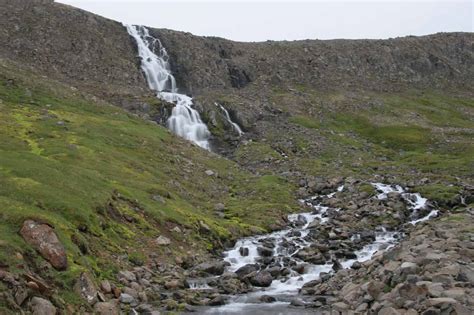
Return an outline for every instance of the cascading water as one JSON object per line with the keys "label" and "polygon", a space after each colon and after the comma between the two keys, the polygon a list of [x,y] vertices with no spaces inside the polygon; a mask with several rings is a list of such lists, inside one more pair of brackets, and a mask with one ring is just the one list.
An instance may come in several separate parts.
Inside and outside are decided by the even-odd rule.
{"label": "cascading water", "polygon": [[240,136],[244,133],[243,132],[239,125],[231,120],[231,118],[227,110],[221,105],[217,103],[214,104],[221,109],[224,113],[224,115],[227,121],[232,127],[235,132]]}
{"label": "cascading water", "polygon": [[157,92],[157,97],[168,102],[176,104],[167,123],[169,129],[179,136],[195,143],[201,147],[210,150],[209,141],[210,133],[207,127],[202,121],[197,111],[193,107],[192,98],[186,95],[178,93],[175,79],[171,72],[168,60],[169,56],[159,40],[151,36],[147,28],[143,26],[131,25],[126,25],[128,33],[137,41],[138,53],[141,59],[141,68],[145,75],[150,89]]}
{"label": "cascading water", "polygon": [[[206,313],[229,314],[293,314],[294,309],[284,309],[290,304],[290,300],[297,295],[298,290],[306,283],[319,279],[321,275],[325,273],[329,274],[333,272],[333,261],[329,260],[318,263],[308,263],[298,258],[298,252],[311,247],[314,241],[309,237],[312,230],[322,230],[343,210],[324,206],[320,202],[321,200],[333,198],[337,192],[344,192],[344,186],[339,186],[337,191],[323,196],[315,196],[300,201],[313,209],[314,211],[288,215],[289,225],[287,229],[264,235],[249,237],[238,240],[233,248],[225,252],[225,259],[229,264],[227,271],[234,272],[249,264],[258,264],[262,262],[262,256],[259,251],[259,247],[265,246],[272,251],[271,256],[272,264],[284,268],[288,268],[288,275],[273,280],[268,288],[256,288],[251,292],[244,294],[232,296],[226,305],[206,310]],[[378,252],[385,251],[395,246],[404,236],[403,231],[387,231],[382,225],[375,229],[372,240],[362,244],[359,249],[354,251],[352,257],[338,259],[342,268],[349,268],[356,263],[361,263],[371,259]],[[415,225],[436,216],[439,211],[433,210],[427,215],[420,211],[429,209],[428,201],[419,194],[406,192],[401,186],[372,183],[373,187],[378,191],[377,199],[382,200],[388,199],[391,193],[401,195],[411,213],[410,221],[405,222]],[[260,302],[260,298],[265,295],[269,295],[275,298],[276,302],[268,304]],[[362,236],[356,233],[351,236],[351,241],[355,243],[361,242]],[[198,283],[193,286],[197,289],[209,290],[209,286],[204,283]],[[299,264],[304,265],[304,272],[298,271],[287,267]],[[305,310],[298,309],[298,314],[306,314]],[[309,310],[308,314],[315,313]]]}

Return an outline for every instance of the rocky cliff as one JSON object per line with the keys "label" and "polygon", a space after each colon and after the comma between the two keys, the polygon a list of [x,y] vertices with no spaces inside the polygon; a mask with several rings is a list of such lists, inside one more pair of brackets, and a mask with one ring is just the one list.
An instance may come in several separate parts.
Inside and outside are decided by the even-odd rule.
{"label": "rocky cliff", "polygon": [[60,80],[99,96],[119,100],[121,96],[133,94],[147,93],[146,83],[140,72],[134,44],[121,23],[104,18],[82,10],[50,1],[12,0],[0,0],[0,57],[11,59],[24,65],[30,66],[38,72]]}
{"label": "rocky cliff", "polygon": [[[241,89],[251,84],[262,86],[310,85],[314,88],[327,90],[360,88],[379,91],[407,88],[438,88],[452,86],[469,88],[474,78],[474,35],[470,33],[442,33],[428,36],[399,38],[384,40],[315,40],[248,43],[237,42],[213,37],[200,37],[187,33],[155,28],[152,33],[161,40],[171,56],[173,70],[181,86],[190,94],[199,94],[222,89]],[[0,56],[13,59],[29,65],[46,74],[55,76],[100,95],[118,100],[117,94],[142,94],[147,88],[136,58],[136,47],[121,24],[79,9],[50,1],[1,0],[3,9],[0,13]]]}
{"label": "rocky cliff", "polygon": [[408,37],[383,40],[317,40],[246,43],[235,42],[219,38],[194,36],[190,34],[168,30],[154,30],[154,34],[161,39],[171,56],[177,76],[187,87],[190,92],[203,93],[210,89],[233,88],[242,88],[250,84],[264,86],[309,85],[318,89],[329,90],[361,88],[375,91],[394,90],[402,88],[439,88],[448,86],[468,87],[474,78],[474,35],[470,33],[443,33],[420,37]]}

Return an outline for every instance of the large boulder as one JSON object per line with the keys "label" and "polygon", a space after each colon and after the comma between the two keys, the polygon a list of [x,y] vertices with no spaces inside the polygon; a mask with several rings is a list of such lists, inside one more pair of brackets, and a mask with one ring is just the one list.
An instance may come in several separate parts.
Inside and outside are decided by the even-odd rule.
{"label": "large boulder", "polygon": [[272,275],[267,271],[259,271],[261,272],[257,272],[254,276],[250,278],[250,283],[255,286],[260,287],[269,287],[271,284],[273,280]]}
{"label": "large boulder", "polygon": [[235,272],[238,276],[241,279],[253,272],[255,272],[259,270],[259,266],[256,264],[248,264],[241,267]]}
{"label": "large boulder", "polygon": [[49,225],[44,223],[40,223],[32,220],[26,220],[21,228],[20,233],[24,240],[38,251],[42,257],[48,261],[52,266],[58,270],[66,270],[68,265],[65,248],[59,240],[53,228]]}

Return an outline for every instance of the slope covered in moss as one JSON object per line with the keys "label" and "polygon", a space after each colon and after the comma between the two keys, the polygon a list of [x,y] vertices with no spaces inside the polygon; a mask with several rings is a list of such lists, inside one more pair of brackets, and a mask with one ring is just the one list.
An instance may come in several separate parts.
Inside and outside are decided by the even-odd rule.
{"label": "slope covered in moss", "polygon": [[[69,87],[36,75],[28,71],[20,71],[18,66],[2,61],[0,65],[0,200],[0,263],[12,272],[35,272],[63,290],[63,298],[70,298],[70,302],[79,301],[68,293],[81,271],[90,270],[99,278],[111,277],[120,266],[145,262],[150,253],[157,253],[167,260],[191,255],[198,260],[200,255],[221,248],[223,243],[239,236],[265,230],[276,223],[281,225],[281,216],[297,209],[290,184],[275,176],[257,177],[243,170],[233,162],[201,149],[172,135],[168,130],[154,123],[142,119]],[[70,267],[63,273],[44,267],[44,262],[18,233],[25,219],[32,219],[52,225],[61,242],[65,245]],[[172,243],[170,247],[159,247],[153,242],[160,234],[170,238]],[[223,213],[215,213],[216,203],[225,204]],[[171,232],[177,226],[183,233]],[[209,169],[213,175],[205,174]]]}

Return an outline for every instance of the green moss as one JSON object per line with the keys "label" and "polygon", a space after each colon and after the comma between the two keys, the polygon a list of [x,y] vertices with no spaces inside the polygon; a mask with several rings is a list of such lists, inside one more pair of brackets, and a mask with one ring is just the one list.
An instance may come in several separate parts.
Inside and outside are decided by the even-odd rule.
{"label": "green moss", "polygon": [[451,186],[439,184],[430,184],[417,187],[414,189],[427,199],[435,201],[441,204],[441,205],[445,205],[454,199],[460,192],[460,188],[456,186]]}
{"label": "green moss", "polygon": [[307,116],[303,116],[299,115],[300,116],[296,116],[290,117],[289,121],[294,124],[307,128],[317,129],[321,128],[321,124],[316,121],[312,118]]}
{"label": "green moss", "polygon": [[[51,224],[67,251],[69,267],[65,272],[50,271],[42,277],[55,280],[63,299],[71,302],[75,298],[68,293],[81,271],[88,270],[99,278],[114,278],[114,272],[130,265],[143,263],[148,252],[162,253],[151,242],[159,235],[169,233],[167,223],[172,222],[187,230],[186,234],[171,235],[173,246],[168,247],[176,254],[192,249],[195,254],[218,248],[222,240],[250,233],[251,229],[264,229],[292,210],[296,203],[291,193],[292,185],[275,177],[256,177],[240,168],[234,162],[210,153],[174,136],[165,128],[138,118],[119,108],[73,91],[67,86],[27,73],[0,63],[0,261],[10,266],[13,272],[23,272],[12,253],[29,253],[31,263],[39,265],[44,260],[17,234],[25,219],[37,219]],[[213,208],[218,201],[226,204],[226,218],[216,217]],[[260,146],[262,156],[278,156],[269,146]],[[111,258],[129,253],[128,261],[121,262]],[[199,221],[205,222],[211,231],[204,233],[199,227]],[[204,175],[209,168],[220,176]],[[163,259],[173,259],[174,255],[163,252]],[[157,193],[163,198],[152,198]]]}

